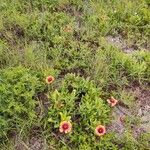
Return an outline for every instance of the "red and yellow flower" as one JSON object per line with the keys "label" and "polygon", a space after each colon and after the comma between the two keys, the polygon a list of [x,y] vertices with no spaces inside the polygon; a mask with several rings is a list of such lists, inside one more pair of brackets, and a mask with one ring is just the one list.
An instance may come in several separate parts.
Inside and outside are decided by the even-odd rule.
{"label": "red and yellow flower", "polygon": [[46,83],[49,84],[50,84],[55,80],[53,76],[49,76],[47,77],[46,78]]}
{"label": "red and yellow flower", "polygon": [[106,132],[106,130],[105,126],[99,125],[95,128],[95,134],[98,136],[103,136]]}
{"label": "red and yellow flower", "polygon": [[111,105],[109,106],[113,107],[118,103],[118,99],[117,101],[112,95],[110,99],[107,99],[107,102]]}
{"label": "red and yellow flower", "polygon": [[72,124],[68,121],[63,121],[60,123],[59,130],[61,133],[67,133],[71,132],[72,128]]}

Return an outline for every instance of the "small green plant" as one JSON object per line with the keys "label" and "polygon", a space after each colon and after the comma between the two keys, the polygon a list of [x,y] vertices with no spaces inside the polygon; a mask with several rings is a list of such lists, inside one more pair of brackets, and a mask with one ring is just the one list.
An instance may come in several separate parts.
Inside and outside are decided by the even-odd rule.
{"label": "small green plant", "polygon": [[115,138],[116,142],[120,145],[120,148],[118,149],[125,150],[131,149],[138,150],[148,150],[149,148],[148,139],[150,136],[148,133],[141,133],[138,138],[135,138],[131,132],[131,131],[126,130],[126,131],[121,137],[117,137]]}
{"label": "small green plant", "polygon": [[8,133],[13,131],[16,132],[20,131],[20,130],[24,131],[28,128],[31,127],[32,123],[36,118],[36,114],[35,109],[36,105],[36,101],[34,97],[39,90],[43,90],[43,86],[40,81],[37,75],[22,67],[15,67],[17,68],[13,68],[2,70],[0,73],[0,124],[0,138],[4,138]]}
{"label": "small green plant", "polygon": [[[81,77],[77,76],[73,74],[68,74],[62,82],[62,83],[57,90],[55,90],[52,94],[50,91],[50,98],[51,106],[49,107],[48,118],[49,123],[48,126],[52,132],[53,132],[58,135],[60,122],[65,121],[71,121],[72,125],[72,131],[68,136],[60,135],[63,141],[71,147],[73,144],[75,148],[86,147],[87,145],[85,144],[88,144],[89,148],[96,148],[99,144],[104,145],[102,143],[100,144],[99,141],[96,137],[95,133],[95,129],[97,125],[101,124],[103,125],[107,125],[110,121],[109,116],[110,112],[110,108],[100,97],[100,89],[96,87],[90,79],[85,79]],[[58,140],[58,146],[61,147],[62,145]],[[66,139],[70,139],[69,141]]]}

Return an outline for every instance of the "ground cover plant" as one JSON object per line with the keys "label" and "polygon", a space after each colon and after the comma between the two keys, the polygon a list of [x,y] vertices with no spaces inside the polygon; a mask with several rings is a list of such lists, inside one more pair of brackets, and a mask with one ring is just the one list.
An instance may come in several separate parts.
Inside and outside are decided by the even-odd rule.
{"label": "ground cover plant", "polygon": [[54,0],[1,0],[0,5],[0,150],[68,150],[72,149],[77,150],[131,150],[148,150],[150,146],[150,114],[150,51],[150,0]]}

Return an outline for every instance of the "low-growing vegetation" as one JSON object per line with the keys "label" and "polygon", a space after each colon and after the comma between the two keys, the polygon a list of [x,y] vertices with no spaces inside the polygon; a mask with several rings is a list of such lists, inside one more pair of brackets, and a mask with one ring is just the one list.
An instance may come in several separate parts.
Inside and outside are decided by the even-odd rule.
{"label": "low-growing vegetation", "polygon": [[150,41],[149,37],[150,33],[150,4],[149,0],[84,0],[2,0],[0,3],[0,150],[61,150],[118,150],[148,150],[150,146],[150,130],[149,113],[150,105],[149,101],[150,97]]}

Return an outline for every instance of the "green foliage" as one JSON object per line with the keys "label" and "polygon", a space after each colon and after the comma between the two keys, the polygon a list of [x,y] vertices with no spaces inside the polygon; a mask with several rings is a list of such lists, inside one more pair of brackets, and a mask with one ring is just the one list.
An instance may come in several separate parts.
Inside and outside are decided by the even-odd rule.
{"label": "green foliage", "polygon": [[43,90],[42,84],[40,83],[39,79],[36,74],[32,73],[27,69],[20,67],[16,67],[18,68],[12,68],[0,71],[0,105],[0,135],[1,139],[5,134],[7,137],[7,133],[10,131],[16,131],[23,130],[23,131],[31,126],[33,121],[36,119],[36,111],[35,113],[36,102],[34,97],[36,93],[40,90]]}
{"label": "green foliage", "polygon": [[115,89],[118,88],[122,87],[124,85],[128,85],[129,81],[133,80],[142,81],[140,82],[147,81],[149,82],[149,55],[150,57],[149,52],[142,51],[140,52],[134,53],[130,55],[128,55],[119,50],[114,47],[106,45],[105,41],[102,41],[102,42],[104,46],[102,49],[98,50],[93,59],[93,61],[91,61],[90,67],[91,67],[89,71],[91,77],[95,80],[96,84],[100,85],[102,87],[107,89],[108,88],[111,86],[115,87]]}
{"label": "green foliage", "polygon": [[[0,138],[5,140],[7,136],[10,146],[7,142],[0,145],[0,149],[15,149],[15,142],[10,139],[9,133],[14,132],[21,137],[23,132],[28,136],[26,132],[31,130],[35,126],[40,128],[40,134],[44,135],[44,140],[50,145],[49,149],[79,149],[83,150],[100,149],[112,150],[121,149],[140,149],[138,150],[148,149],[148,135],[143,134],[135,139],[131,133],[126,133],[119,137],[119,141],[115,139],[117,134],[109,132],[99,140],[94,134],[94,129],[99,124],[107,125],[111,124],[110,110],[105,100],[111,96],[113,96],[131,109],[136,105],[135,100],[136,95],[132,92],[128,92],[127,87],[131,87],[135,81],[142,87],[146,84],[149,85],[150,79],[150,53],[145,49],[149,49],[150,21],[149,0],[98,0],[94,1],[78,0],[3,0],[0,3]],[[73,125],[72,134],[64,135],[58,132],[59,124],[62,120],[69,120]],[[130,129],[132,124],[137,125],[139,120],[133,115],[132,117],[127,117],[126,127]],[[54,84],[45,86],[45,77],[52,74],[55,78]],[[131,47],[136,49],[130,53],[125,53],[118,47],[123,40],[123,47]],[[118,45],[113,45],[107,40],[109,36],[121,38]]]}
{"label": "green foliage", "polygon": [[[70,134],[70,138],[71,142],[69,145],[73,144],[74,143],[75,148],[86,147],[88,143],[88,148],[93,148],[98,146],[99,145],[103,146],[103,141],[101,144],[97,141],[96,143],[96,138],[94,134],[94,131],[97,125],[102,124],[102,125],[106,125],[110,122],[109,117],[110,110],[109,108],[100,97],[100,89],[96,88],[96,87],[91,80],[83,78],[72,74],[67,74],[69,75],[66,75],[60,86],[58,90],[56,90],[52,93],[50,93],[50,97],[51,105],[49,109],[48,118],[48,120],[50,123],[49,127],[56,132],[57,132],[59,125],[60,122],[66,120],[71,120],[73,125],[73,133]],[[67,136],[65,137],[62,136],[63,140],[66,141]],[[107,137],[106,140],[108,140]],[[109,148],[109,143],[108,146]]]}
{"label": "green foliage", "polygon": [[127,131],[121,136],[123,137],[118,137],[118,140],[116,137],[115,139],[120,146],[120,149],[123,150],[133,149],[138,150],[148,150],[149,148],[148,140],[150,136],[149,133],[144,133],[138,136],[140,137],[136,138],[130,133],[132,132]]}
{"label": "green foliage", "polygon": [[113,93],[114,96],[119,98],[120,102],[124,103],[125,105],[132,109],[133,109],[134,106],[135,108],[135,94],[132,92],[128,91],[124,89],[123,90],[121,89],[116,92],[115,90]]}
{"label": "green foliage", "polygon": [[141,134],[138,138],[139,148],[143,149],[141,148],[146,149],[148,150],[149,148],[149,142],[148,142],[150,137],[150,133],[145,133]]}

